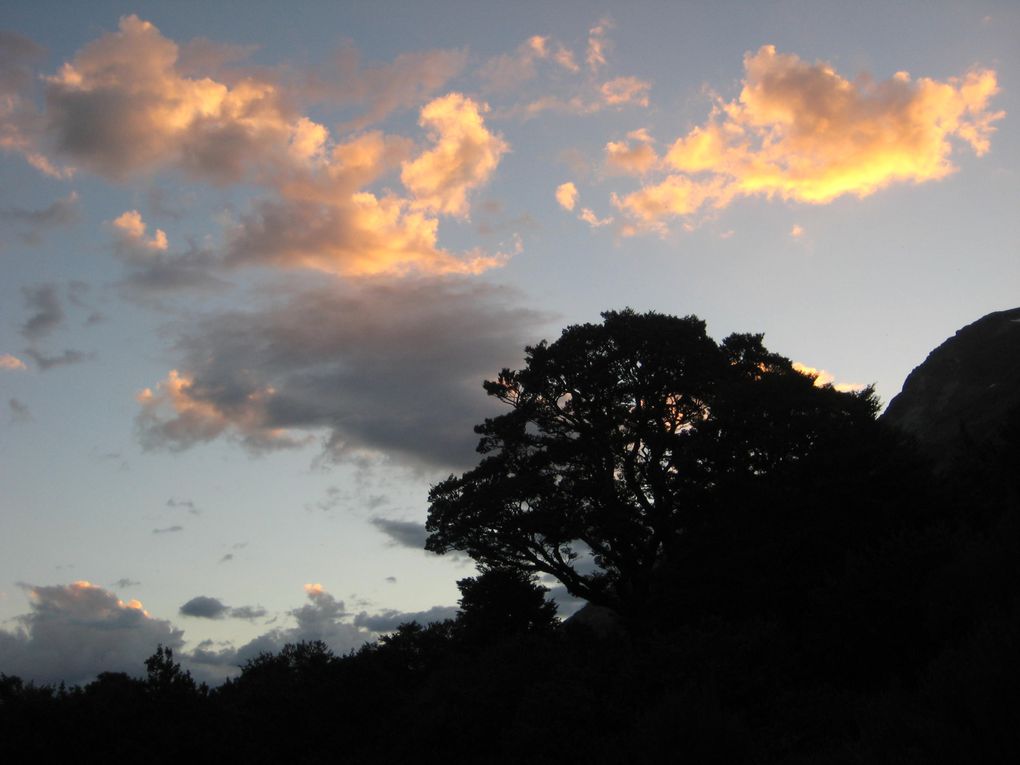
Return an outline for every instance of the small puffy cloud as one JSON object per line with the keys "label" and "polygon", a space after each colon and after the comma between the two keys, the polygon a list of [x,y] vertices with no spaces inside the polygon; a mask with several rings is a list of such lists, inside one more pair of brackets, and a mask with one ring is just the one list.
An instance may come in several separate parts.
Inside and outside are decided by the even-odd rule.
{"label": "small puffy cloud", "polygon": [[22,287],[23,302],[32,314],[21,327],[21,334],[25,337],[34,341],[49,334],[64,322],[65,315],[59,299],[55,285],[45,284],[32,287]]}
{"label": "small puffy cloud", "polygon": [[645,129],[639,129],[628,134],[629,141],[610,142],[605,146],[606,156],[606,169],[612,173],[641,176],[646,174],[657,166],[659,162],[658,154],[652,145],[653,140]]}
{"label": "small puffy cloud", "polygon": [[147,237],[146,232],[147,227],[140,214],[136,209],[125,212],[110,223],[124,247],[146,251],[162,252],[168,250],[168,242],[165,232],[157,228],[151,237]]}
{"label": "small puffy cloud", "polygon": [[179,609],[179,613],[184,616],[209,619],[216,619],[224,617],[229,612],[229,607],[216,598],[205,596],[197,596],[184,603]]}
{"label": "small puffy cloud", "polygon": [[264,608],[251,606],[231,607],[216,598],[205,596],[197,596],[184,603],[179,609],[179,613],[184,616],[208,619],[234,618],[248,620],[252,620],[265,616],[266,612]]}
{"label": "small puffy cloud", "polygon": [[466,216],[469,210],[468,193],[487,182],[509,145],[498,135],[489,131],[481,115],[489,108],[459,93],[451,93],[428,103],[422,108],[419,124],[430,131],[430,137],[435,145],[411,161],[404,163],[401,172],[401,180],[412,196],[416,208],[447,215]]}
{"label": "small puffy cloud", "polygon": [[791,238],[798,239],[802,238],[804,236],[805,232],[804,228],[798,224],[793,224],[790,230],[789,234]]}
{"label": "small puffy cloud", "polygon": [[625,76],[612,79],[602,84],[600,88],[601,95],[606,104],[612,106],[621,106],[630,104],[645,107],[649,105],[648,92],[651,86],[649,83],[632,76]]}
{"label": "small puffy cloud", "polygon": [[424,550],[427,535],[425,525],[421,523],[388,519],[377,517],[372,519],[372,524],[389,538],[396,545],[420,550]]}
{"label": "small puffy cloud", "polygon": [[119,671],[137,675],[144,669],[144,662],[160,643],[176,651],[183,645],[183,634],[167,621],[151,617],[137,600],[122,601],[109,591],[85,581],[79,581],[69,585],[45,586],[23,585],[29,596],[30,610],[28,614],[15,618],[15,631],[0,630],[0,664],[6,672],[39,682],[81,684],[89,681],[102,671]]}
{"label": "small puffy cloud", "polygon": [[830,385],[839,392],[858,392],[865,389],[866,385],[854,383],[836,383],[834,375],[823,369],[818,369],[804,364],[800,362],[793,362],[793,368],[800,373],[813,378],[814,385],[818,387],[822,387]]}
{"label": "small puffy cloud", "polygon": [[392,632],[398,629],[400,625],[410,622],[416,622],[423,625],[455,618],[459,609],[454,606],[435,606],[425,611],[415,612],[402,612],[394,610],[387,610],[373,615],[363,611],[354,617],[353,623],[357,626],[378,633],[385,633]]}
{"label": "small puffy cloud", "polygon": [[26,369],[26,366],[24,362],[11,354],[4,353],[6,354],[0,354],[0,369],[17,371]]}
{"label": "small puffy cloud", "polygon": [[556,187],[555,198],[559,205],[564,209],[570,211],[574,209],[578,196],[578,190],[573,182],[566,182]]}
{"label": "small puffy cloud", "polygon": [[822,205],[844,195],[864,197],[897,182],[919,183],[943,178],[956,170],[950,159],[955,145],[966,145],[980,157],[989,150],[995,122],[1005,114],[990,109],[991,98],[999,91],[995,71],[980,68],[942,82],[927,78],[914,79],[902,71],[881,82],[862,75],[852,82],[842,77],[827,62],[810,63],[767,45],[745,56],[743,87],[736,101],[718,101],[708,121],[675,140],[664,160],[665,177],[615,200],[635,225],[631,230],[661,230],[666,219],[724,207],[739,196],[759,195]]}

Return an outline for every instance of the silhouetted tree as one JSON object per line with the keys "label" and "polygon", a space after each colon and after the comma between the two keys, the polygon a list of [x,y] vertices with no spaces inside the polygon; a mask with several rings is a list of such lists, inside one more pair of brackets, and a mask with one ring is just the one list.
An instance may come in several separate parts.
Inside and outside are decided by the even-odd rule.
{"label": "silhouetted tree", "polygon": [[500,568],[485,570],[476,577],[459,580],[457,584],[461,594],[456,625],[461,638],[469,642],[484,643],[510,636],[530,634],[547,635],[552,633],[557,623],[555,603],[546,599],[547,589],[536,583],[531,574],[517,569]]}
{"label": "silhouetted tree", "polygon": [[855,427],[873,422],[879,405],[871,387],[859,393],[842,393],[794,370],[791,361],[765,349],[761,335],[733,334],[719,345],[706,334],[704,322],[693,316],[682,318],[627,310],[603,313],[603,323],[569,326],[557,341],[526,348],[526,367],[516,371],[505,369],[484,388],[511,409],[477,427],[483,459],[475,469],[437,484],[430,492],[427,549],[438,553],[462,549],[486,567],[550,573],[576,595],[633,615],[646,610],[655,570],[682,558],[700,534],[731,506],[754,498],[756,487],[779,480],[841,442]]}

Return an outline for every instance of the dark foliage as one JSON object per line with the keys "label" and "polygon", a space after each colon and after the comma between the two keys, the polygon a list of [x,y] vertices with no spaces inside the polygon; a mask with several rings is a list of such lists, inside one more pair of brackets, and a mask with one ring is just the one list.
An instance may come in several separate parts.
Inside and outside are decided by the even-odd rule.
{"label": "dark foliage", "polygon": [[[534,508],[554,529],[553,506],[571,514],[559,533],[566,543],[580,524],[640,551],[654,530],[620,522],[618,505],[578,493],[576,509],[568,507],[566,490],[592,492],[579,466],[622,453],[620,471],[634,470],[641,493],[658,491],[655,464],[690,467],[692,478],[667,496],[685,533],[660,549],[660,557],[628,569],[627,556],[604,555],[607,593],[627,591],[629,570],[641,571],[643,612],[610,634],[601,635],[575,621],[559,624],[527,561],[511,567],[485,552],[481,574],[462,580],[458,618],[426,625],[412,623],[343,657],[321,643],[295,644],[245,663],[239,677],[212,691],[196,684],[161,646],[149,660],[143,680],[108,672],[82,688],[39,686],[0,674],[0,739],[11,762],[45,758],[81,762],[321,762],[382,763],[427,760],[472,763],[651,762],[748,763],[1012,763],[1020,759],[1020,663],[1020,521],[1017,423],[1004,422],[1001,448],[932,473],[913,447],[873,418],[873,398],[806,389],[754,336],[737,336],[718,346],[705,341],[698,321],[618,314],[625,325],[644,318],[662,334],[679,333],[664,345],[710,367],[685,371],[686,390],[712,406],[707,418],[689,401],[697,428],[661,433],[662,411],[644,420],[633,391],[598,411],[629,419],[619,431],[600,423],[600,434],[648,451],[628,467],[627,450],[579,456],[571,436],[525,422],[543,407],[520,404],[482,428],[499,448],[485,456],[511,462],[500,450],[520,438],[530,445],[515,458],[534,465],[551,500]],[[624,475],[612,502],[641,502]],[[531,365],[551,363],[552,346],[532,350]],[[577,470],[550,484],[553,466],[575,464]],[[511,487],[495,474],[488,478],[503,499]],[[650,386],[659,374],[649,369],[635,377]],[[514,531],[506,516],[485,528]],[[444,503],[456,486],[447,482],[436,497]],[[500,378],[524,387],[523,372]],[[719,367],[719,352],[739,375]],[[624,353],[612,374],[625,373]],[[601,517],[611,528],[593,529]]]}

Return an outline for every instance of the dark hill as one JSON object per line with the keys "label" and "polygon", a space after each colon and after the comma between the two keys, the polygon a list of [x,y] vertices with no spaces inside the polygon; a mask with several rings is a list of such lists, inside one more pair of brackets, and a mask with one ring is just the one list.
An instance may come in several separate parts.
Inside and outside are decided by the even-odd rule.
{"label": "dark hill", "polygon": [[987,453],[1000,453],[1020,423],[1020,307],[989,314],[961,329],[930,353],[925,361],[907,376],[902,392],[892,399],[883,417],[885,421],[912,434],[942,469],[964,457],[971,458]]}

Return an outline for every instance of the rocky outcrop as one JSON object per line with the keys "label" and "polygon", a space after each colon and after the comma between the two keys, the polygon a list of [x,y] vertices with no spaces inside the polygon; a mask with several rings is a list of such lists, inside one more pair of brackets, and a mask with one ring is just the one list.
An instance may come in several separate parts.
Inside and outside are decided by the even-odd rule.
{"label": "rocky outcrop", "polygon": [[931,456],[939,467],[946,467],[960,459],[1001,452],[1006,442],[1016,437],[1016,430],[1020,425],[1020,307],[989,314],[962,329],[930,353],[926,360],[907,377],[902,392],[892,399],[882,419],[913,435],[922,449]]}

